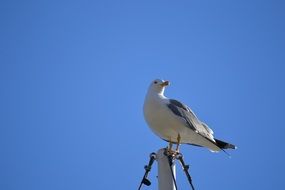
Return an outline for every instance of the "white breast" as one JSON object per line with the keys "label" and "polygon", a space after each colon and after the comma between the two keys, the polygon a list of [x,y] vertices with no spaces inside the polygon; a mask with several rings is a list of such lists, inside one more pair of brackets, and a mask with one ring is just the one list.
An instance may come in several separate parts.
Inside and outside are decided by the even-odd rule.
{"label": "white breast", "polygon": [[145,119],[147,122],[152,131],[161,138],[170,141],[176,141],[178,134],[186,134],[188,130],[182,124],[178,117],[174,119],[173,115],[170,110],[166,107],[167,105],[167,99],[162,96],[158,95],[156,96],[147,96],[145,101],[144,108],[144,113]]}

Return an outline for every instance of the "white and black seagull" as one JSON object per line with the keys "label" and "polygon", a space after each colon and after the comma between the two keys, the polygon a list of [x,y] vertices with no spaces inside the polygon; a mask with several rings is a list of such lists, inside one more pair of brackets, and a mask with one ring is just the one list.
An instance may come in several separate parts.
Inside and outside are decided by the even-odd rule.
{"label": "white and black seagull", "polygon": [[169,85],[169,81],[159,80],[161,79],[155,79],[150,85],[147,94],[145,98],[144,107],[144,117],[152,131],[157,135],[164,140],[169,142],[169,151],[172,151],[172,143],[177,144],[175,152],[179,152],[179,144],[188,144],[205,147],[214,152],[217,152],[226,149],[236,149],[236,146],[226,142],[216,139],[213,135],[213,131],[204,123],[200,121],[189,107],[182,103],[176,100],[165,97],[164,94],[165,87]]}

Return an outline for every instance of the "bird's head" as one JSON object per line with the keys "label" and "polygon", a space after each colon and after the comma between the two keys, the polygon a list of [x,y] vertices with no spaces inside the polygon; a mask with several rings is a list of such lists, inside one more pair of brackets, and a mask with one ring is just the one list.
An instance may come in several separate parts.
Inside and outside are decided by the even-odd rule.
{"label": "bird's head", "polygon": [[150,85],[149,89],[150,91],[155,92],[159,94],[162,94],[163,95],[165,87],[169,85],[170,83],[169,81],[165,81],[160,79],[155,79]]}

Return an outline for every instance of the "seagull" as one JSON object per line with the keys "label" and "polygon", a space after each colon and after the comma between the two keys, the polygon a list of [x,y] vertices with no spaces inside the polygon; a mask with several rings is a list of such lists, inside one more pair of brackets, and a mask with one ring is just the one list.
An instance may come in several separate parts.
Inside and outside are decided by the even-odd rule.
{"label": "seagull", "polygon": [[[212,129],[207,126],[204,122],[200,121],[191,109],[186,105],[174,99],[170,99],[164,96],[165,87],[169,86],[170,82],[159,79],[155,79],[150,85],[147,93],[145,98],[143,110],[145,119],[148,125],[153,132],[162,139],[169,142],[168,150],[174,152],[179,152],[179,144],[189,144],[197,146],[204,147],[208,148],[210,151],[215,152],[224,151],[224,149],[236,149],[236,146],[232,144],[214,138],[214,134]],[[172,151],[172,145],[176,143],[176,149]]]}

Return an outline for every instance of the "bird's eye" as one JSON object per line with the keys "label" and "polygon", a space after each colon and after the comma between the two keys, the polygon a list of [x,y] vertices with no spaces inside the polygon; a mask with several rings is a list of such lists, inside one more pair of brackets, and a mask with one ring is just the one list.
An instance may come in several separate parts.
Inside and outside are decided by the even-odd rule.
{"label": "bird's eye", "polygon": [[159,82],[155,81],[154,80],[154,84],[157,84]]}

